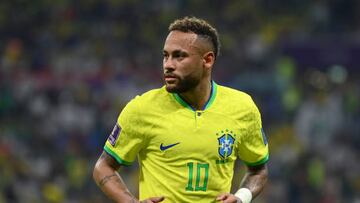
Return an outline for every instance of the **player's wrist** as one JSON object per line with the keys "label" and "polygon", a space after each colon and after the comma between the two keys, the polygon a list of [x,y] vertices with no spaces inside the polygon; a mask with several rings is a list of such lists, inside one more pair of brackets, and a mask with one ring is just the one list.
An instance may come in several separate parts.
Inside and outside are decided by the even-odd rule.
{"label": "player's wrist", "polygon": [[237,203],[250,203],[252,199],[252,195],[251,191],[247,188],[241,188],[235,193],[235,197],[236,196],[238,200]]}

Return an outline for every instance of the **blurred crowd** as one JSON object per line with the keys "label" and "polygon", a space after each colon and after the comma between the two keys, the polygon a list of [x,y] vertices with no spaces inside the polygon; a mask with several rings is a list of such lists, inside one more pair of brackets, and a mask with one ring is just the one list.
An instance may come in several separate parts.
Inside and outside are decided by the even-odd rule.
{"label": "blurred crowd", "polygon": [[[264,192],[253,202],[330,203],[360,203],[360,197],[360,79],[360,12],[360,2],[355,0],[282,1],[278,0],[229,1],[183,0],[168,1],[164,0],[143,1],[137,0],[77,0],[33,1],[14,0],[0,2],[0,203],[31,203],[48,202],[53,203],[108,202],[92,180],[92,168],[122,108],[134,96],[150,89],[162,86],[162,48],[168,25],[175,19],[187,15],[205,18],[218,29],[222,43],[221,54],[214,67],[213,78],[217,83],[242,90],[252,95],[262,113],[263,125],[270,144],[269,182]],[[120,169],[132,193],[137,194],[137,165]],[[235,181],[237,186],[244,171],[242,163],[238,163]]]}

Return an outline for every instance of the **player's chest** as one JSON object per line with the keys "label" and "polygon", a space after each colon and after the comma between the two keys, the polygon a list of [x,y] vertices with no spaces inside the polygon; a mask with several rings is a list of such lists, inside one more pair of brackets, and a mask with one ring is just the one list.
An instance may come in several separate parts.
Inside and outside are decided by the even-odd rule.
{"label": "player's chest", "polygon": [[162,117],[150,131],[149,134],[151,138],[149,141],[149,150],[164,158],[182,158],[187,159],[197,157],[205,157],[217,160],[225,160],[229,158],[234,158],[236,149],[236,145],[240,130],[235,121],[229,118],[205,112],[195,112],[191,115],[187,114]]}

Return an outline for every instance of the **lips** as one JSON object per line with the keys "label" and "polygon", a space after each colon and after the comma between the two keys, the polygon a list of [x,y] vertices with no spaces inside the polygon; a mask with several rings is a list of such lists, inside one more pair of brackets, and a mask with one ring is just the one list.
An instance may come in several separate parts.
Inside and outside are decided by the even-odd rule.
{"label": "lips", "polygon": [[164,79],[166,83],[171,83],[169,84],[173,83],[177,80],[177,76],[173,74],[164,74]]}
{"label": "lips", "polygon": [[165,79],[170,78],[177,78],[177,76],[173,74],[164,74],[164,77]]}

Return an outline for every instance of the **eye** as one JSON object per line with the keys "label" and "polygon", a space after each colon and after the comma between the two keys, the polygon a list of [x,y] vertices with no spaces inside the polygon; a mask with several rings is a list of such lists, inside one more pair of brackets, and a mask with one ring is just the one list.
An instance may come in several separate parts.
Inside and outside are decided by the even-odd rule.
{"label": "eye", "polygon": [[175,52],[173,55],[174,58],[178,60],[183,60],[186,56],[187,58],[187,54],[184,52]]}
{"label": "eye", "polygon": [[181,54],[177,52],[173,54],[174,59],[175,58],[179,58],[181,55]]}
{"label": "eye", "polygon": [[166,59],[170,56],[165,52],[163,52],[163,58]]}

